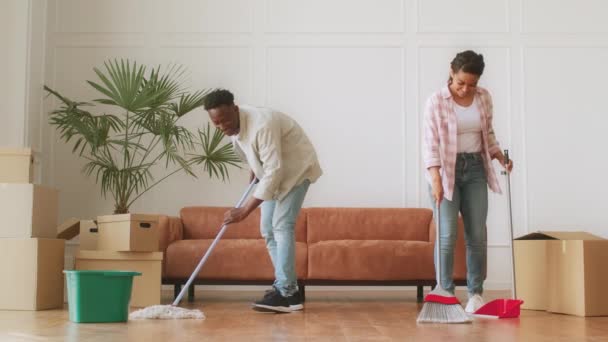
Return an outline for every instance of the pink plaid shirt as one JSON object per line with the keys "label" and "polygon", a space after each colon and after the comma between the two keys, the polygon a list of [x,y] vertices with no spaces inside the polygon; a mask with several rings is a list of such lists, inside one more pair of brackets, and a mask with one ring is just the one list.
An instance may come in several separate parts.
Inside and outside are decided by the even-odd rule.
{"label": "pink plaid shirt", "polygon": [[[440,172],[444,191],[444,197],[451,201],[453,196],[455,179],[455,167],[457,155],[457,119],[451,94],[447,86],[430,96],[426,103],[424,117],[424,137],[425,143],[423,149],[424,164],[426,169],[426,179],[431,182],[430,174],[428,170],[430,167],[439,166],[443,168]],[[491,96],[487,90],[477,86],[475,98],[481,114],[482,140],[482,149],[481,154],[483,159],[489,187],[493,192],[502,193],[492,163],[491,156],[500,151],[500,147],[495,136],[492,124],[493,107]]]}

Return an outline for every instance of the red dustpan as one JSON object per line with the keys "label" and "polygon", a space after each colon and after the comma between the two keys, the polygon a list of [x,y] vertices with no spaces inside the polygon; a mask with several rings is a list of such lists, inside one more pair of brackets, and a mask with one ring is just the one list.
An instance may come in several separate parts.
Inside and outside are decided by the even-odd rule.
{"label": "red dustpan", "polygon": [[476,311],[474,313],[475,316],[491,318],[515,318],[519,317],[520,313],[520,307],[522,303],[523,305],[523,300],[513,299],[497,299],[487,303],[480,308]]}
{"label": "red dustpan", "polygon": [[[512,279],[512,299],[498,299],[488,302],[473,313],[473,315],[480,317],[493,318],[517,318],[520,314],[520,306],[525,302],[516,298],[515,275],[514,266],[513,235],[511,203],[510,178],[508,171],[502,173],[507,175],[508,212],[509,224],[511,238],[510,242],[511,252],[511,261],[512,267],[511,271]],[[508,164],[509,158],[508,150],[504,150],[505,164]]]}

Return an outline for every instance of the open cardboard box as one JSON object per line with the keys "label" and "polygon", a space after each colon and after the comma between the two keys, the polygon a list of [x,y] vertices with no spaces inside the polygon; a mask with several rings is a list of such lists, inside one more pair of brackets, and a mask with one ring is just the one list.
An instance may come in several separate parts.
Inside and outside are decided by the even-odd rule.
{"label": "open cardboard box", "polygon": [[608,240],[585,232],[567,232],[539,231],[522,236],[514,240],[515,265],[517,293],[518,298],[525,301],[521,309],[544,310],[552,312],[583,316],[608,316],[608,292],[604,287],[608,280],[605,264],[608,260]]}

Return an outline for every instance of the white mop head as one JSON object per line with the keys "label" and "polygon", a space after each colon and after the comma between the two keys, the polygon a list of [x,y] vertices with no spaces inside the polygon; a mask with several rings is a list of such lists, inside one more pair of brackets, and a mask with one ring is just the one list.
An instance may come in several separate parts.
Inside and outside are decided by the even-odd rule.
{"label": "white mop head", "polygon": [[129,315],[129,319],[135,320],[140,319],[205,319],[204,313],[199,310],[195,309],[186,309],[171,305],[155,305],[138,310],[133,312]]}

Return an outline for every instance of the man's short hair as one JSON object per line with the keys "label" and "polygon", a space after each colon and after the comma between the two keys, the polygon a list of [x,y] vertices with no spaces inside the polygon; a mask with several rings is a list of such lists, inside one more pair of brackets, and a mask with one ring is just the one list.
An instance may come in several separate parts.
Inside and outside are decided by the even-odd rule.
{"label": "man's short hair", "polygon": [[204,106],[205,110],[213,109],[219,107],[223,105],[234,105],[234,95],[229,91],[225,89],[216,89],[211,92],[205,96],[204,102]]}

